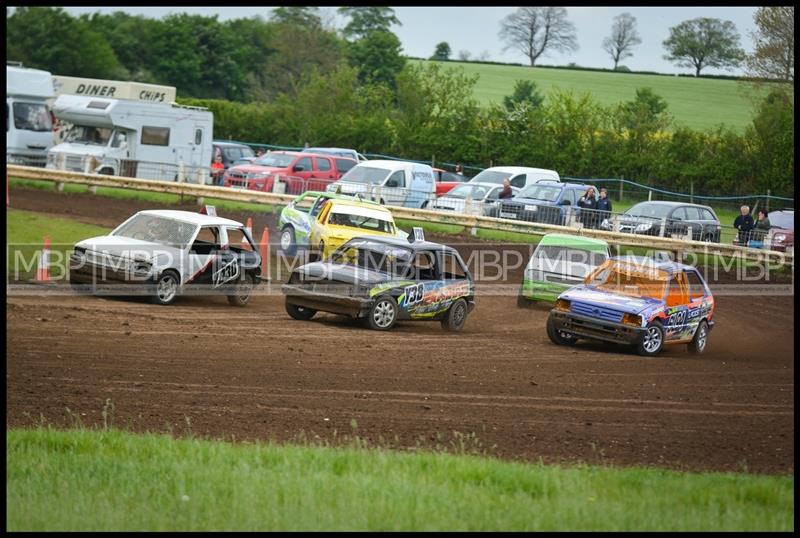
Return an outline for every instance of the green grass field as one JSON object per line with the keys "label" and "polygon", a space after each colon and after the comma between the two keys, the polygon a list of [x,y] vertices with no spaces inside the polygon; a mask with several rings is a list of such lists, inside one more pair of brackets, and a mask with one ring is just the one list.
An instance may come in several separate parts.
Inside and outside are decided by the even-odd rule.
{"label": "green grass field", "polygon": [[[474,96],[481,104],[502,103],[505,96],[512,94],[516,80],[533,80],[545,97],[552,89],[570,90],[578,94],[589,92],[600,103],[606,106],[633,99],[637,88],[650,87],[667,101],[670,113],[675,117],[675,123],[699,130],[709,129],[723,123],[741,133],[750,122],[753,114],[753,96],[762,94],[764,90],[754,91],[744,84],[730,80],[598,72],[534,67],[495,65],[458,62],[438,62],[446,68],[461,67],[468,76],[476,74],[480,76],[475,88]],[[423,60],[408,60],[412,63],[426,62]]]}
{"label": "green grass field", "polygon": [[525,464],[473,456],[426,452],[414,454],[359,447],[335,448],[307,445],[237,444],[151,434],[137,435],[115,430],[88,431],[84,429],[64,431],[43,429],[7,429],[7,531],[87,530],[166,531],[266,530],[271,531],[399,530],[420,531],[560,530],[793,531],[793,476],[765,476],[713,473],[701,474],[639,468],[565,467]]}

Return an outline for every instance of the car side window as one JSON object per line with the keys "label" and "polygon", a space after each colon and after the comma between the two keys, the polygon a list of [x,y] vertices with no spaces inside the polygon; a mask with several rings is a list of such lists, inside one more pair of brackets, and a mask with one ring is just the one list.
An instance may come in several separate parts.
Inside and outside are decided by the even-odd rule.
{"label": "car side window", "polygon": [[398,170],[391,175],[388,179],[386,183],[387,187],[401,188],[405,188],[405,175],[403,170]]}
{"label": "car side window", "polygon": [[696,272],[692,271],[688,271],[686,274],[689,286],[690,301],[692,301],[705,297],[707,294],[705,287],[700,277]]}
{"label": "car side window", "polygon": [[209,255],[214,253],[221,248],[220,239],[220,232],[217,226],[204,226],[200,228],[197,236],[194,241],[191,248],[191,252],[198,255]]}
{"label": "car side window", "polygon": [[486,200],[497,200],[499,195],[500,189],[500,187],[494,187],[489,193],[486,197]]}
{"label": "car side window", "polygon": [[511,186],[521,188],[525,187],[526,183],[526,176],[525,174],[521,174],[516,176],[515,176],[510,179]]}
{"label": "car side window", "polygon": [[229,248],[233,251],[252,251],[254,250],[253,246],[247,238],[241,229],[233,227],[226,227]]}
{"label": "car side window", "polygon": [[673,220],[682,220],[680,221],[686,220],[687,216],[686,215],[685,208],[681,207],[673,211],[673,212],[670,218]]}
{"label": "car side window", "polygon": [[714,216],[712,212],[707,209],[703,208],[701,211],[703,220],[713,221],[717,221],[716,217]]}
{"label": "car side window", "polygon": [[323,197],[319,197],[312,206],[309,211],[309,215],[312,217],[316,217],[327,200],[327,199]]}
{"label": "car side window", "polygon": [[459,259],[456,256],[449,252],[443,252],[441,255],[441,270],[443,279],[467,279],[467,274],[463,265]]}
{"label": "car side window", "polygon": [[669,288],[667,300],[667,307],[684,305],[689,302],[689,293],[688,284],[685,273],[679,272],[674,275],[669,284]]}
{"label": "car side window", "polygon": [[331,164],[328,158],[322,157],[316,157],[316,161],[317,165],[319,171],[330,171],[332,168]]}
{"label": "car side window", "polygon": [[349,159],[335,158],[336,168],[339,173],[344,173],[348,171],[352,168],[358,163]]}
{"label": "car side window", "polygon": [[412,267],[414,272],[414,278],[417,280],[438,280],[438,277],[433,255],[428,252],[417,252],[415,255]]}
{"label": "car side window", "polygon": [[294,171],[301,171],[308,172],[313,170],[312,165],[312,161],[310,157],[304,157],[297,162],[293,168]]}
{"label": "car side window", "polygon": [[699,208],[693,207],[685,207],[684,209],[686,213],[688,220],[693,221],[702,220],[700,213]]}

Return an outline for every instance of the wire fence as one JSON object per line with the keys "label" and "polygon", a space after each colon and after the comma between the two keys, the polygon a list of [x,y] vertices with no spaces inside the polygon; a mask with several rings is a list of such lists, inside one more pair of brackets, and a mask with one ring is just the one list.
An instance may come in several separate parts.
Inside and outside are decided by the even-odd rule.
{"label": "wire fence", "polygon": [[208,185],[214,184],[217,171],[208,166],[204,166],[135,160],[103,157],[99,158],[91,155],[62,152],[56,153],[50,152],[46,158],[45,167],[51,169],[144,179],[164,181],[170,181]]}

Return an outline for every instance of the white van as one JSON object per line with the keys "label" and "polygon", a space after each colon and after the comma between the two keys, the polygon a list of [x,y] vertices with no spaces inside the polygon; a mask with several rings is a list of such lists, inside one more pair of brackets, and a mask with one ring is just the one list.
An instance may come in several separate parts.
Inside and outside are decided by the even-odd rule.
{"label": "white van", "polygon": [[48,149],[53,146],[54,140],[52,120],[47,105],[47,100],[54,97],[53,79],[50,72],[18,66],[7,65],[7,163],[34,166],[44,166]]}
{"label": "white van", "polygon": [[185,178],[188,182],[211,184],[209,171],[212,155],[213,113],[203,108],[132,100],[62,94],[58,97],[53,106],[53,113],[59,120],[72,124],[63,142],[55,146],[48,152],[47,167],[147,179],[176,180]]}
{"label": "white van", "polygon": [[337,181],[327,186],[328,191],[351,195],[360,194],[366,198],[383,204],[419,208],[425,208],[435,201],[435,182],[433,169],[428,165],[404,161],[380,160],[370,160],[358,164],[352,168]]}
{"label": "white van", "polygon": [[559,174],[555,171],[547,169],[512,166],[496,166],[484,170],[469,180],[471,184],[481,182],[487,183],[502,184],[505,179],[510,179],[511,187],[523,188],[541,181],[551,181],[560,182]]}

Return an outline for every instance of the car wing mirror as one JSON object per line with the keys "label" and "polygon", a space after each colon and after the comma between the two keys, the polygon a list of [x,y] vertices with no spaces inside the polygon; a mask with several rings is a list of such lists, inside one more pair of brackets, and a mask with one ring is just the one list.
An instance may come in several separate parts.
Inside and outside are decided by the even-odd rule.
{"label": "car wing mirror", "polygon": [[293,167],[293,171],[297,172],[301,172],[305,170],[304,166],[300,165],[295,165],[297,166]]}

